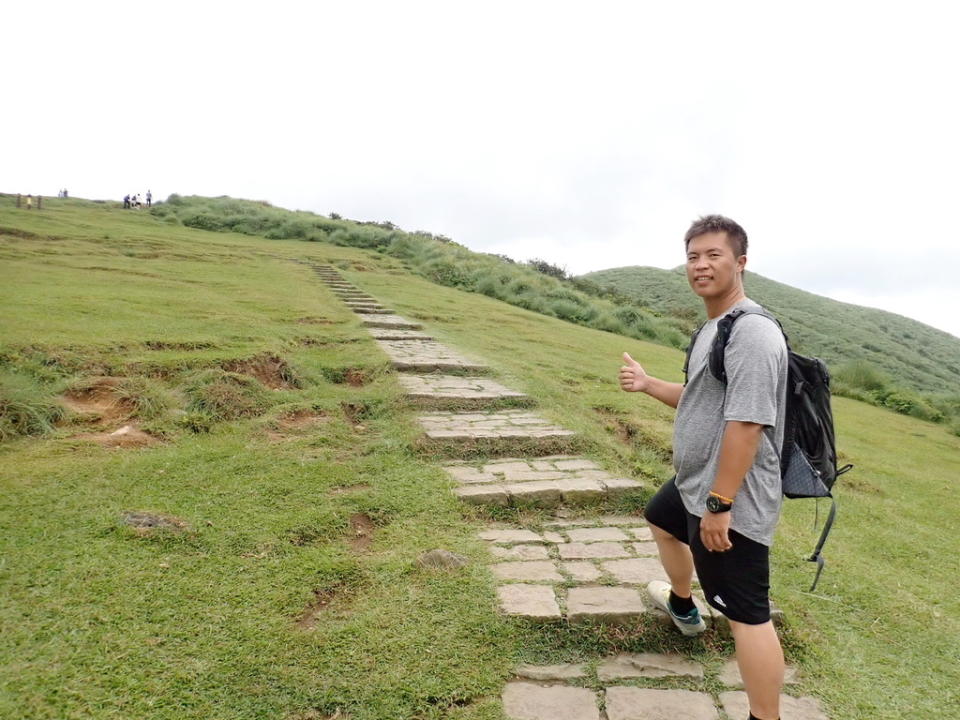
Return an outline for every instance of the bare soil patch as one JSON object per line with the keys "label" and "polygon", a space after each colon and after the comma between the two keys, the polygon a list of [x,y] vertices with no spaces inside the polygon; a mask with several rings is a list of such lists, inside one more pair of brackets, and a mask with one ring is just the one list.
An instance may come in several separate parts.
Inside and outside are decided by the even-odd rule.
{"label": "bare soil patch", "polygon": [[105,425],[115,424],[130,416],[133,408],[129,403],[117,398],[115,390],[124,379],[119,377],[101,377],[94,379],[87,385],[81,389],[71,391],[60,397],[64,405],[79,417],[82,421]]}
{"label": "bare soil patch", "polygon": [[298,324],[334,324],[334,321],[330,319],[325,317],[315,316],[306,316],[295,319]]}
{"label": "bare soil patch", "polygon": [[374,529],[374,524],[371,518],[363,513],[354,513],[349,519],[351,534],[349,542],[351,550],[355,552],[363,552],[367,550],[372,542]]}
{"label": "bare soil patch", "polygon": [[159,439],[145,432],[132,423],[111,432],[91,433],[76,435],[80,439],[90,440],[103,447],[125,449],[149,447],[160,443]]}
{"label": "bare soil patch", "polygon": [[287,389],[296,388],[299,384],[292,370],[283,359],[275,355],[263,354],[252,358],[227,362],[220,366],[223,370],[252,376],[271,389]]}
{"label": "bare soil patch", "polygon": [[340,588],[334,587],[335,588],[317,589],[313,590],[314,597],[307,605],[298,617],[295,623],[298,628],[302,630],[308,630],[313,628],[321,615],[324,613],[337,598]]}
{"label": "bare soil patch", "polygon": [[364,403],[357,403],[341,402],[341,408],[348,421],[358,430],[364,430],[365,426],[361,423],[369,410],[368,406]]}
{"label": "bare soil patch", "polygon": [[321,424],[329,422],[330,418],[324,414],[310,410],[299,410],[283,416],[275,422],[274,428],[266,431],[267,437],[274,442],[282,442],[298,436]]}
{"label": "bare soil patch", "polygon": [[189,528],[188,524],[183,520],[173,515],[143,511],[125,511],[122,516],[123,523],[134,528],[138,535],[145,536],[157,530],[167,530],[175,532],[183,532]]}

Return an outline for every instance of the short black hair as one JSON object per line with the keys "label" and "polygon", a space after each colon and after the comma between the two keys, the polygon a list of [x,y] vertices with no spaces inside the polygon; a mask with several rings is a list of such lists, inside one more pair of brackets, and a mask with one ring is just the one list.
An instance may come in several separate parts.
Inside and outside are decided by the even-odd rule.
{"label": "short black hair", "polygon": [[686,233],[684,240],[686,249],[693,239],[705,234],[715,232],[725,232],[731,247],[736,257],[747,254],[748,241],[746,232],[740,225],[733,220],[721,215],[714,214],[703,216],[694,221]]}

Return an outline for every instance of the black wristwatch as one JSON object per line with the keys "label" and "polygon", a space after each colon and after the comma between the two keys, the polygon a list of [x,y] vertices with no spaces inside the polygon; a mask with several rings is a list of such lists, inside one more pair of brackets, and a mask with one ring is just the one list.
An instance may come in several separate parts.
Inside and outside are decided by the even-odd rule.
{"label": "black wristwatch", "polygon": [[716,513],[729,512],[732,508],[732,504],[724,502],[714,495],[708,495],[706,502],[706,509],[712,513]]}

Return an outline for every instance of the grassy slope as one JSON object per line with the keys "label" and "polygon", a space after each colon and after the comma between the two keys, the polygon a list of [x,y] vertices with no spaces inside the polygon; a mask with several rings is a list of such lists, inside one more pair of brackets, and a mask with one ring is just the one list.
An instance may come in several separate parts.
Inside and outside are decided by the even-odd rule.
{"label": "grassy slope", "polygon": [[[797,289],[748,271],[745,280],[748,295],[767,307],[780,318],[797,349],[821,357],[830,364],[862,358],[883,369],[908,386],[920,391],[937,393],[956,392],[960,386],[960,339],[921,323],[889,312],[843,303]],[[702,318],[702,305],[690,291],[682,271],[669,271],[647,267],[623,267],[589,273],[583,277],[603,285],[611,285],[641,301],[644,305],[661,312]]]}
{"label": "grassy slope", "polygon": [[[406,450],[415,432],[383,357],[352,316],[302,267],[272,255],[350,263],[349,279],[408,316],[421,318],[444,340],[491,362],[513,386],[536,395],[546,415],[586,434],[595,456],[611,469],[661,478],[666,475],[671,415],[648,399],[620,394],[613,380],[622,350],[628,350],[655,374],[678,380],[683,357],[674,350],[568,324],[412,277],[383,256],[320,244],[263,240],[170,227],[146,215],[52,199],[42,217],[15,213],[0,202],[0,225],[65,238],[55,241],[2,236],[5,297],[4,347],[42,344],[51,358],[92,358],[120,370],[240,357],[265,350],[281,353],[307,382],[288,400],[324,410],[329,420],[311,433],[273,444],[263,434],[282,407],[147,451],[107,451],[68,437],[20,440],[0,446],[1,623],[0,715],[30,717],[295,717],[307,708],[346,709],[352,718],[497,718],[496,695],[517,660],[562,661],[596,651],[677,646],[719,667],[715,645],[634,634],[530,630],[501,619],[494,610],[493,582],[478,561],[462,572],[432,574],[412,564],[420,551],[439,546],[483,558],[470,526],[476,521],[454,503],[437,468]],[[949,589],[960,575],[948,532],[957,510],[951,483],[960,469],[960,441],[937,426],[841,399],[836,406],[842,452],[858,467],[841,492],[842,516],[828,547],[831,564],[816,595],[804,593],[812,568],[801,560],[813,540],[810,503],[789,503],[775,553],[774,597],[790,617],[789,650],[835,717],[894,718],[956,706],[960,603]],[[158,510],[182,516],[196,529],[187,537],[138,538],[118,523],[126,509]],[[379,523],[367,553],[350,551],[348,517],[364,511]],[[337,593],[313,631],[299,631],[292,623],[318,589]],[[324,368],[365,367],[374,381],[359,389],[327,381]],[[205,350],[147,350],[142,341],[210,343]],[[340,413],[340,402],[367,404],[361,432]],[[301,317],[326,318],[330,324],[298,324]]]}

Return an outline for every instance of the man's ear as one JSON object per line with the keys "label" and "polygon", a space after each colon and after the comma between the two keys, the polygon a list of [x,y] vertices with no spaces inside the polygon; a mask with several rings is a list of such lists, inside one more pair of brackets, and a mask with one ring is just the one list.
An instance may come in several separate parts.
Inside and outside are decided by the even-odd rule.
{"label": "man's ear", "polygon": [[737,258],[737,267],[740,272],[744,271],[747,260],[747,255],[742,255]]}

